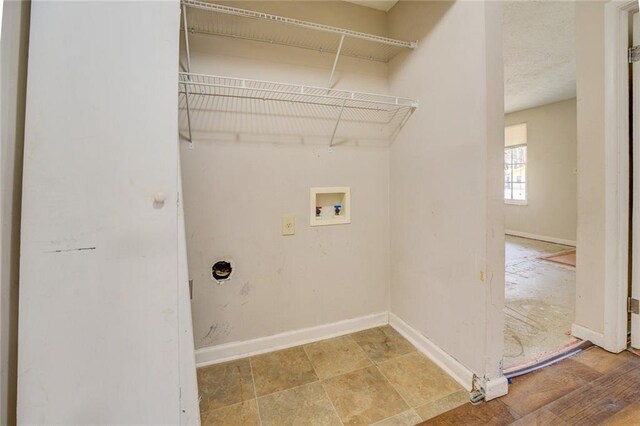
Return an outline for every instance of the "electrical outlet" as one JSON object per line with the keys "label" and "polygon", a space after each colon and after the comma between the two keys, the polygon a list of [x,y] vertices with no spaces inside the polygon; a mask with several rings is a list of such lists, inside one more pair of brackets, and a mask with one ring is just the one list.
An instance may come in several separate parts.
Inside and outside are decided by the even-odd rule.
{"label": "electrical outlet", "polygon": [[282,218],[282,235],[285,236],[290,235],[294,235],[295,233],[295,216],[293,215],[284,215]]}

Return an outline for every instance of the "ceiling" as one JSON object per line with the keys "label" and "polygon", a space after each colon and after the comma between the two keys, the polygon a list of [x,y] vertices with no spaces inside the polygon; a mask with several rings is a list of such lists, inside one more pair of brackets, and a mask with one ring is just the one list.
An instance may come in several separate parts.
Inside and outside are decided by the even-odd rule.
{"label": "ceiling", "polygon": [[510,1],[504,3],[504,26],[503,30],[504,46],[505,111],[508,113],[576,97],[575,56],[575,4],[571,1]]}
{"label": "ceiling", "polygon": [[386,12],[388,12],[399,0],[345,0],[347,2],[363,6],[368,7]]}

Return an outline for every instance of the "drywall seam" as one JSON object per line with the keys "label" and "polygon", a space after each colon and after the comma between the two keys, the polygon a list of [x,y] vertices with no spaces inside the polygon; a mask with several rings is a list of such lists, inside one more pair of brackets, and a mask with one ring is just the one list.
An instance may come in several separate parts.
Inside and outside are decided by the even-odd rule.
{"label": "drywall seam", "polygon": [[468,391],[472,391],[474,373],[458,361],[405,322],[396,315],[390,312],[389,315],[389,324],[416,347],[422,353],[452,377]]}
{"label": "drywall seam", "polygon": [[533,234],[517,231],[509,230],[505,230],[505,234],[519,237],[537,240],[559,244],[564,245],[575,247],[577,245],[576,241],[564,239],[541,235]]}
{"label": "drywall seam", "polygon": [[585,340],[591,341],[596,346],[604,347],[604,334],[592,330],[586,327],[576,324],[572,324],[571,335],[580,339]]}
{"label": "drywall seam", "polygon": [[389,324],[389,314],[387,311],[360,317],[282,333],[270,336],[243,341],[228,343],[196,350],[196,366],[200,367],[273,351],[288,348],[334,337],[384,325]]}

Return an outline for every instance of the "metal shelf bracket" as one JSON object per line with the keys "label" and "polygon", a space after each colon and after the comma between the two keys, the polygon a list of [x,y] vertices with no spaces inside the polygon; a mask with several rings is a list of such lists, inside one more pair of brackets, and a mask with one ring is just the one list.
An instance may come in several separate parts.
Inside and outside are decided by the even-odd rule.
{"label": "metal shelf bracket", "polygon": [[[189,36],[188,25],[187,20],[186,5],[182,3],[182,10],[183,20],[185,31],[185,45],[186,49],[187,69],[187,73],[191,73],[190,53]],[[189,148],[192,149],[194,148],[191,125],[191,113],[189,105],[189,92],[186,84],[184,84],[184,88],[186,109],[186,113],[188,129],[188,134]]]}

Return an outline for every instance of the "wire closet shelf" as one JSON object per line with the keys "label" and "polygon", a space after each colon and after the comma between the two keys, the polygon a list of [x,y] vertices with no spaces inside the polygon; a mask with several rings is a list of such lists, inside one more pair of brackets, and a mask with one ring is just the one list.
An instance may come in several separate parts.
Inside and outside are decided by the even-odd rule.
{"label": "wire closet shelf", "polygon": [[249,10],[211,3],[199,0],[182,0],[182,5],[194,9],[198,9],[200,13],[190,13],[188,19],[188,30],[192,33],[200,33],[244,39],[296,47],[378,61],[387,62],[404,49],[414,49],[417,44],[412,41],[403,41],[366,33],[295,19]]}
{"label": "wire closet shelf", "polygon": [[180,110],[185,111],[188,106],[191,112],[190,128],[201,137],[209,135],[215,138],[225,135],[235,138],[260,135],[271,135],[288,136],[290,140],[306,142],[321,141],[330,145],[335,143],[358,142],[380,144],[389,144],[419,104],[416,100],[400,97],[276,82],[190,73],[179,73]]}

